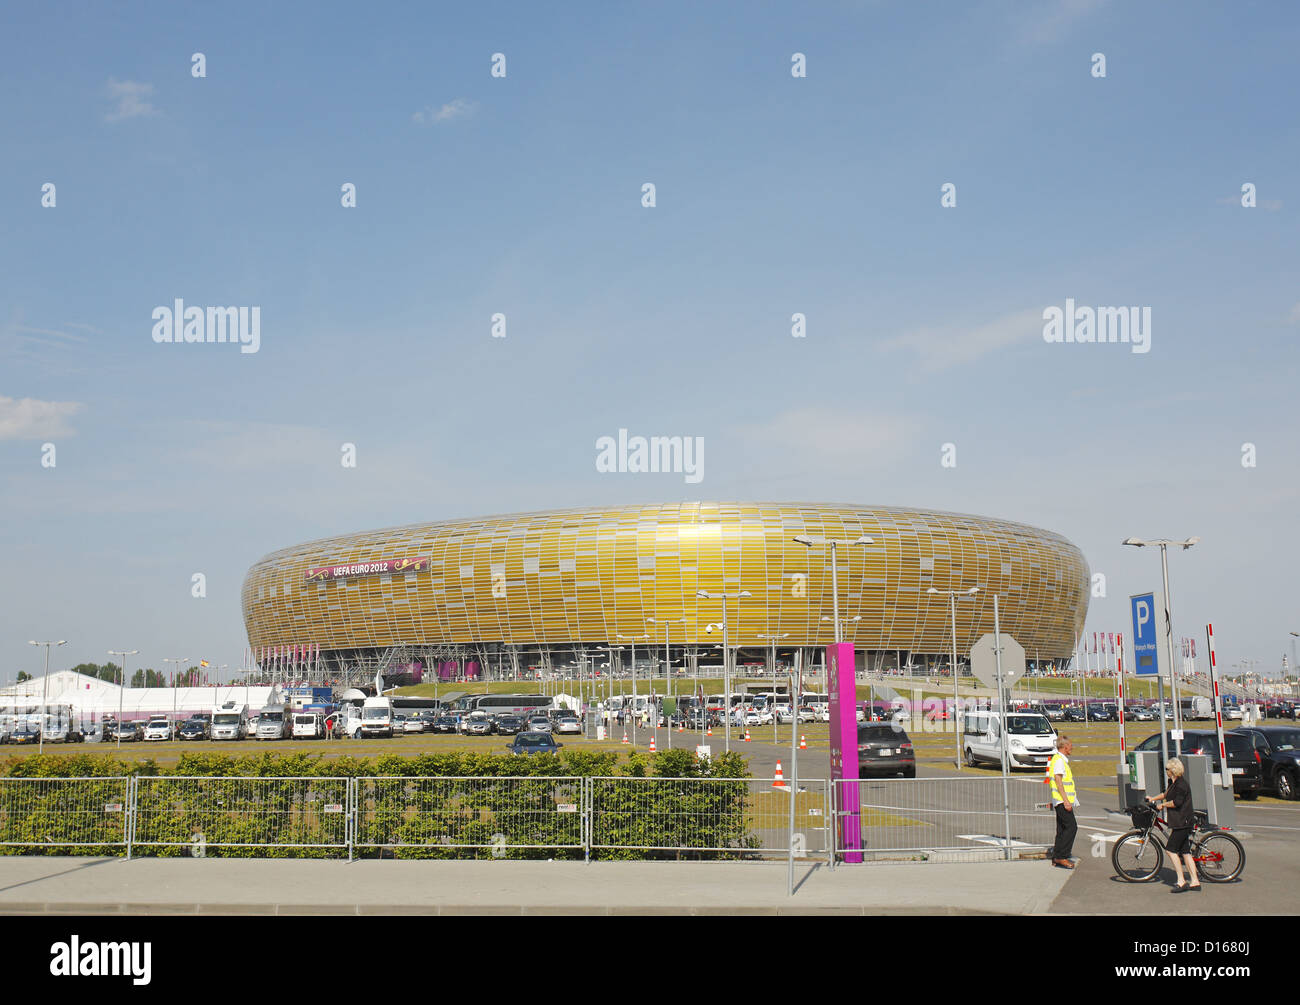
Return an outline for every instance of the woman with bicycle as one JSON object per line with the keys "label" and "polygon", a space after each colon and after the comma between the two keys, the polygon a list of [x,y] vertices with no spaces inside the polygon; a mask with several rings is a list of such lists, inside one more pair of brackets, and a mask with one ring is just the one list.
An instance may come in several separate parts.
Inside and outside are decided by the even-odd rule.
{"label": "woman with bicycle", "polygon": [[[1166,847],[1170,855],[1177,879],[1172,892],[1179,893],[1189,890],[1197,891],[1201,889],[1195,861],[1191,852],[1190,839],[1195,823],[1195,819],[1190,787],[1184,776],[1185,769],[1181,759],[1174,757],[1169,759],[1165,769],[1171,785],[1159,796],[1149,800],[1156,809],[1169,809],[1168,821],[1171,831]],[[1187,867],[1188,879],[1183,878],[1183,863]]]}

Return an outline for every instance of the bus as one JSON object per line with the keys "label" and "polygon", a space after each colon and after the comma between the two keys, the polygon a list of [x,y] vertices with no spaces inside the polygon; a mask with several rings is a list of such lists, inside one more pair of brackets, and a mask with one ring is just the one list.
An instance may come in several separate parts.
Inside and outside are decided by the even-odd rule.
{"label": "bus", "polygon": [[532,694],[521,695],[497,694],[467,695],[457,699],[457,709],[467,712],[482,711],[491,714],[511,714],[525,716],[549,710],[553,707],[554,702],[551,696]]}

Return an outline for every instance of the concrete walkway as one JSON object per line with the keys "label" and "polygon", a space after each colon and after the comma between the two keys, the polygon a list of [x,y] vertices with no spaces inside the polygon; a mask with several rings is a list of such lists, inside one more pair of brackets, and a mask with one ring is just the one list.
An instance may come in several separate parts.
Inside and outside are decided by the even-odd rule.
{"label": "concrete walkway", "polygon": [[48,857],[0,857],[0,914],[406,914],[853,914],[1030,914],[1047,912],[1071,874],[1040,861],[957,864],[880,864],[841,867],[832,873],[825,866],[797,865],[795,897],[787,896],[787,866],[783,863],[726,863],[483,861],[356,861],[146,858],[134,860]]}

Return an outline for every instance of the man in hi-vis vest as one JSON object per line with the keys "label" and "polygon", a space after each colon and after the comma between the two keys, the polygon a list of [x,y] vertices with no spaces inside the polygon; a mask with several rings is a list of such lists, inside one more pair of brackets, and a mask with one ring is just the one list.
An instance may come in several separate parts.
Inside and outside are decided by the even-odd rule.
{"label": "man in hi-vis vest", "polygon": [[1062,735],[1057,737],[1055,745],[1057,752],[1048,763],[1045,780],[1051,788],[1052,803],[1056,817],[1056,837],[1052,858],[1054,866],[1067,869],[1075,869],[1075,863],[1070,859],[1077,830],[1077,824],[1074,812],[1078,804],[1073,776],[1068,759],[1073,746],[1067,736]]}

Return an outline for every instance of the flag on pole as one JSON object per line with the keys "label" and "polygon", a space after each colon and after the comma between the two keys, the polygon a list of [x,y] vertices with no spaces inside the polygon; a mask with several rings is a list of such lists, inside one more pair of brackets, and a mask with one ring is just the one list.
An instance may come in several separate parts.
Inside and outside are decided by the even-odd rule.
{"label": "flag on pole", "polygon": [[209,666],[209,662],[205,660],[200,660],[200,668],[206,668]]}

